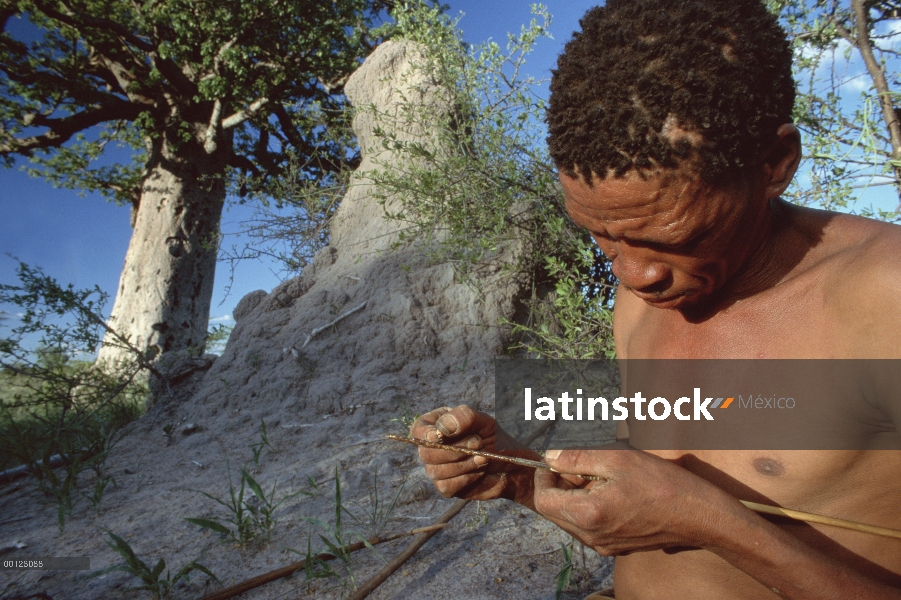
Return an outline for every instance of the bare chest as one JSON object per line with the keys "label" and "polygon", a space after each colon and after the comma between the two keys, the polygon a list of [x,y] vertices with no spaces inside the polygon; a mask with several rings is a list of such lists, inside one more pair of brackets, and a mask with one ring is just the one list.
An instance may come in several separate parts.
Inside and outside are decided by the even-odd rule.
{"label": "bare chest", "polygon": [[[844,501],[873,493],[879,487],[872,484],[901,464],[901,452],[871,453],[868,448],[897,447],[897,432],[883,407],[874,406],[874,396],[881,396],[880,392],[864,391],[866,386],[851,385],[840,393],[841,404],[816,406],[817,427],[823,430],[839,430],[853,438],[853,444],[814,451],[791,449],[774,445],[772,450],[744,450],[672,451],[653,452],[666,458],[679,461],[687,468],[743,499],[756,497],[765,503],[775,502],[816,511],[831,508],[841,508]],[[846,342],[847,333],[826,295],[814,279],[802,280],[775,287],[766,294],[738,302],[707,319],[693,322],[676,311],[645,308],[624,340],[627,357],[636,359],[856,359]],[[630,421],[629,438],[641,447],[642,427],[651,423]],[[831,387],[823,376],[814,378],[813,384]],[[733,408],[753,416],[752,406],[737,406]],[[894,487],[893,494],[901,493],[901,479]],[[711,447],[681,443],[675,447]],[[771,394],[763,394],[764,410]],[[735,404],[744,388],[735,391]],[[837,365],[848,361],[822,361]],[[826,393],[813,395],[818,402]],[[803,363],[790,360],[792,368]]]}
{"label": "bare chest", "polygon": [[636,358],[844,358],[841,327],[824,295],[815,289],[800,285],[787,285],[782,289],[777,288],[764,295],[740,301],[707,318],[694,320],[676,311],[644,307],[639,318],[625,340],[627,357]]}

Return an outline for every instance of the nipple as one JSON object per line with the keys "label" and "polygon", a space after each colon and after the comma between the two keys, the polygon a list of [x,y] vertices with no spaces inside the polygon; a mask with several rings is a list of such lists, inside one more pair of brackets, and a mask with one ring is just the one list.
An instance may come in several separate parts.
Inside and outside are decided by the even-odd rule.
{"label": "nipple", "polygon": [[753,460],[753,465],[756,471],[763,475],[771,477],[778,477],[783,475],[786,469],[782,462],[771,458],[760,457]]}

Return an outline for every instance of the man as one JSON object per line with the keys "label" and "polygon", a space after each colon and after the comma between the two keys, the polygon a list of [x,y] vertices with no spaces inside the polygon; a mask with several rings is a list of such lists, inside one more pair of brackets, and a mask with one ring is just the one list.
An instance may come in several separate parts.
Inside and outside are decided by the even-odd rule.
{"label": "man", "polygon": [[[780,28],[758,0],[613,0],[588,12],[561,56],[550,87],[549,142],[573,221],[588,229],[613,266],[620,283],[614,313],[614,335],[618,358],[901,358],[901,340],[894,328],[901,305],[901,229],[877,221],[792,206],[779,198],[794,176],[800,157],[800,137],[790,118],[794,98],[790,49]],[[773,504],[901,529],[901,451],[648,452],[622,445],[625,449],[549,452],[546,458],[560,473],[601,475],[606,482],[592,482],[434,449],[419,449],[428,472],[442,495],[478,499],[506,498],[531,508],[602,554],[616,556],[616,599],[901,599],[901,541],[852,531],[762,518],[736,500],[762,498]],[[490,416],[465,406],[434,410],[413,425],[412,436],[490,450],[503,434]],[[883,406],[896,435],[901,415]],[[541,459],[525,448],[510,454]]]}

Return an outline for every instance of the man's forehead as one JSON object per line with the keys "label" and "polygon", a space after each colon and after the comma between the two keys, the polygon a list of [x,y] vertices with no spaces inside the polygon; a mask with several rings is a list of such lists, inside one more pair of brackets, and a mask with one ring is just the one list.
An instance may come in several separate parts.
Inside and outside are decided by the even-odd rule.
{"label": "man's forehead", "polygon": [[619,177],[609,176],[602,178],[595,176],[588,182],[581,174],[574,177],[561,172],[560,179],[567,203],[582,212],[601,213],[622,213],[651,214],[661,209],[665,205],[682,198],[692,182],[689,178],[678,177],[676,173],[668,172],[646,173],[631,172]]}
{"label": "man's forehead", "polygon": [[582,178],[561,174],[561,184],[565,194],[567,210],[577,225],[618,238],[622,237],[642,241],[677,244],[692,238],[700,231],[709,229],[722,214],[711,202],[705,202],[703,207],[697,205],[698,195],[710,192],[710,187],[700,183],[696,177],[680,177],[677,171],[652,175],[628,174],[621,178],[609,177],[602,180],[594,179],[590,185]]}

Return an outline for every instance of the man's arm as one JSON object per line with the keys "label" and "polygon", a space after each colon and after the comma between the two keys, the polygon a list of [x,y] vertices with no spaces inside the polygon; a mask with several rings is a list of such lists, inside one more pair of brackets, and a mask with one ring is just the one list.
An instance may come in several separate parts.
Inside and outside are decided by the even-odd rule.
{"label": "man's arm", "polygon": [[564,451],[555,458],[552,450],[546,459],[560,472],[603,476],[607,482],[591,482],[577,489],[551,471],[536,472],[534,500],[538,512],[604,556],[679,547],[703,548],[716,554],[783,597],[798,600],[846,600],[851,597],[877,600],[900,600],[901,591],[874,581],[808,546],[751,511],[723,490],[668,460],[635,449],[614,449],[595,451]]}

